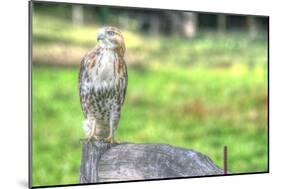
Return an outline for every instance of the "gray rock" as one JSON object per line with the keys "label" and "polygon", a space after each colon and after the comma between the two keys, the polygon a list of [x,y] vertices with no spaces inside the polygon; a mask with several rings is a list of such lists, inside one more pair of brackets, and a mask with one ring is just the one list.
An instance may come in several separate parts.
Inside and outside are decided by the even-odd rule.
{"label": "gray rock", "polygon": [[98,182],[121,181],[135,180],[154,179],[164,178],[187,177],[194,176],[217,175],[223,174],[223,171],[217,166],[213,162],[209,157],[198,152],[192,150],[174,147],[174,146],[163,144],[132,144],[130,143],[114,144],[105,143],[100,141],[89,141],[91,142],[84,141],[83,144],[82,158],[80,170],[80,183],[93,183]]}

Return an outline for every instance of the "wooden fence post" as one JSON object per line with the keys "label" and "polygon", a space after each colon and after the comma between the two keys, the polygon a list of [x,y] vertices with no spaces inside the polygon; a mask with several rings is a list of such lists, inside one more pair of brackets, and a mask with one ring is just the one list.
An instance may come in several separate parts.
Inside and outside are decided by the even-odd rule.
{"label": "wooden fence post", "polygon": [[135,144],[129,143],[113,144],[105,143],[101,141],[89,141],[91,142],[83,141],[82,159],[80,169],[80,183],[90,183],[116,181],[140,180],[149,179],[170,178],[194,176],[217,175],[223,175],[223,170],[216,166],[210,158],[203,154],[192,150],[174,147],[174,146],[163,144]]}

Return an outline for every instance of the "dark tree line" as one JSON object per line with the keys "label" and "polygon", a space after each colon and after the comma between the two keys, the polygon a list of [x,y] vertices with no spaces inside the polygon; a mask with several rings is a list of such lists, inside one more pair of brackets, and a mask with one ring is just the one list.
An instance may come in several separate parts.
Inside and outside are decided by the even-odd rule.
{"label": "dark tree line", "polygon": [[[76,24],[102,24],[106,22],[107,24],[120,25],[129,29],[136,29],[145,33],[154,34],[177,34],[192,38],[200,31],[208,30],[209,31],[213,31],[221,33],[225,33],[231,31],[243,31],[249,33],[250,37],[255,38],[260,33],[266,33],[268,26],[268,18],[259,16],[249,16],[225,14],[205,13],[199,13],[178,11],[142,9],[132,8],[111,7],[87,5],[56,4],[36,3],[34,8],[36,12],[44,14],[59,16]],[[135,24],[130,24],[132,22]]]}

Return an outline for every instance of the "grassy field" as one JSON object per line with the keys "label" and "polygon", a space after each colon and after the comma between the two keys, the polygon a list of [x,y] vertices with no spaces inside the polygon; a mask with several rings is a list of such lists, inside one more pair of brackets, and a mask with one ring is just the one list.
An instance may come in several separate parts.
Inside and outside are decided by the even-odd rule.
{"label": "grassy field", "polygon": [[[129,82],[126,101],[123,108],[119,127],[116,134],[116,138],[122,141],[127,141],[139,143],[166,143],[181,147],[193,149],[202,152],[214,160],[217,165],[222,166],[222,154],[223,146],[227,144],[229,151],[229,171],[233,173],[267,171],[267,134],[268,130],[267,121],[267,100],[268,96],[267,85],[267,46],[262,39],[251,40],[240,34],[224,36],[210,35],[203,35],[193,40],[187,41],[176,36],[170,38],[147,36],[126,31],[125,36],[128,52],[126,56],[128,64]],[[76,28],[70,24],[57,20],[38,15],[34,18],[33,43],[33,51],[32,88],[33,158],[33,185],[73,184],[78,182],[79,170],[81,155],[81,146],[79,139],[85,137],[82,128],[83,117],[80,107],[78,93],[78,65],[73,63],[73,59],[78,61],[87,50],[96,43],[95,38],[96,27],[87,26]],[[55,66],[66,62],[73,66]],[[94,37],[88,40],[89,33]],[[69,51],[74,53],[64,54]]]}

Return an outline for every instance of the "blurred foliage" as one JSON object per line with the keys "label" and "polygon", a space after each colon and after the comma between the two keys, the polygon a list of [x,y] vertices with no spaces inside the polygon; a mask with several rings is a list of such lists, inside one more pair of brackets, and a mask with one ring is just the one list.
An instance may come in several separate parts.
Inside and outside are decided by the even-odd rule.
{"label": "blurred foliage", "polygon": [[[66,23],[71,23],[72,21],[72,14],[73,9],[71,9],[75,6],[80,6],[83,10],[83,19],[84,23],[89,24],[93,24],[93,22],[96,24],[100,24],[104,23],[113,24],[117,23],[121,24],[125,21],[127,26],[131,28],[135,28],[136,24],[135,19],[125,20],[119,19],[124,17],[127,16],[136,18],[135,12],[136,14],[137,10],[125,8],[120,7],[116,8],[104,6],[89,5],[74,5],[63,3],[58,3],[52,4],[54,3],[38,2],[34,2],[33,11],[33,13],[47,16],[53,18],[53,19],[60,18],[64,19],[65,24]],[[140,11],[139,8],[138,11]]]}
{"label": "blurred foliage", "polygon": [[[140,33],[125,30],[124,33],[127,49],[126,59],[128,63],[129,81],[127,94],[116,138],[123,141],[146,143],[165,143],[181,147],[193,149],[206,154],[214,160],[217,165],[222,166],[222,154],[223,146],[227,144],[229,151],[229,171],[233,173],[267,171],[267,134],[268,130],[267,119],[268,108],[267,73],[267,43],[265,39],[250,40],[245,33],[235,33],[223,35],[212,33],[200,33],[196,39],[185,39],[178,36],[165,37],[157,36],[146,36]],[[33,55],[32,84],[33,162],[32,166],[33,186],[44,185],[73,184],[78,182],[81,151],[80,139],[85,137],[82,128],[83,118],[78,95],[78,65],[84,53],[96,44],[95,34],[99,25],[89,26],[75,26],[61,19],[49,17],[45,15],[34,14],[33,21]],[[57,66],[57,64],[69,64],[75,66]]]}

